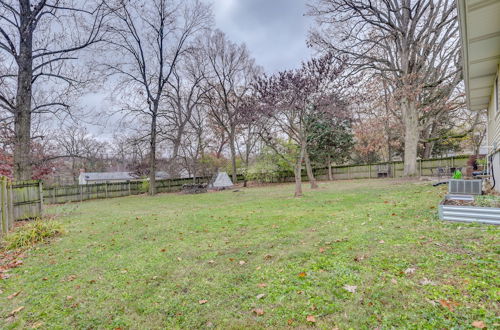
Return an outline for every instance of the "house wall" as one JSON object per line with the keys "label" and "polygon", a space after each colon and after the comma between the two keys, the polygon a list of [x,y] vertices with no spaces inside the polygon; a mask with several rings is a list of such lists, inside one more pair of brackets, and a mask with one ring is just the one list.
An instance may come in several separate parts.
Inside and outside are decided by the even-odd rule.
{"label": "house wall", "polygon": [[490,159],[495,186],[495,190],[500,191],[500,88],[499,83],[500,77],[500,65],[497,68],[497,74],[493,90],[488,109],[488,145],[491,151],[490,154]]}

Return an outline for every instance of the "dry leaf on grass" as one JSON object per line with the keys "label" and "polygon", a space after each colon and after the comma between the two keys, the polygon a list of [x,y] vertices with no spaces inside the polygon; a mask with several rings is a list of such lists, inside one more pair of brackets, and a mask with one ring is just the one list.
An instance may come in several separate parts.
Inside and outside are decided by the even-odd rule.
{"label": "dry leaf on grass", "polygon": [[199,304],[202,305],[200,304],[205,304],[209,301],[207,300],[199,300]]}
{"label": "dry leaf on grass", "polygon": [[302,272],[297,275],[300,277],[305,277],[308,275],[304,272]]}
{"label": "dry leaf on grass", "polygon": [[9,300],[12,299],[17,296],[21,293],[21,291],[17,291],[19,292],[16,292],[12,294],[7,297]]}
{"label": "dry leaf on grass", "polygon": [[449,300],[439,300],[439,304],[440,303],[442,307],[446,308],[452,312],[454,311],[454,307],[456,307],[460,304],[457,302],[456,302]]}
{"label": "dry leaf on grass", "polygon": [[412,274],[415,273],[416,269],[414,268],[408,268],[403,272],[408,275],[408,274]]}
{"label": "dry leaf on grass", "polygon": [[23,306],[21,306],[17,308],[12,311],[11,312],[9,315],[9,316],[13,316],[24,309],[25,307]]}
{"label": "dry leaf on grass", "polygon": [[473,327],[481,329],[486,328],[486,324],[482,321],[476,321],[472,322],[472,324]]}
{"label": "dry leaf on grass", "polygon": [[312,315],[308,315],[306,318],[307,322],[315,323],[316,321],[315,316]]}
{"label": "dry leaf on grass", "polygon": [[257,315],[260,316],[264,315],[264,310],[259,308],[255,308],[257,309],[253,309],[252,312]]}
{"label": "dry leaf on grass", "polygon": [[267,295],[263,294],[260,294],[256,296],[257,299],[261,299],[265,297]]}
{"label": "dry leaf on grass", "polygon": [[267,284],[265,283],[260,283],[256,285],[261,288],[267,287]]}
{"label": "dry leaf on grass", "polygon": [[344,288],[347,291],[353,293],[355,293],[357,288],[357,286],[351,285],[344,285],[343,289]]}
{"label": "dry leaf on grass", "polygon": [[246,262],[242,260],[240,260],[239,263],[240,265],[244,265]]}

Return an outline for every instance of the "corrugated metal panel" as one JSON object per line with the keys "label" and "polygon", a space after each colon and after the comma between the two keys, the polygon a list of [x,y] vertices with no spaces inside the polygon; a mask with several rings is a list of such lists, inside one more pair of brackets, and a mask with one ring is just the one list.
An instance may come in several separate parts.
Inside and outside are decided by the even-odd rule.
{"label": "corrugated metal panel", "polygon": [[475,222],[489,224],[500,225],[500,208],[479,207],[467,206],[463,206],[445,205],[441,204],[439,207],[439,215],[442,220],[452,221],[467,222]]}
{"label": "corrugated metal panel", "polygon": [[478,195],[482,195],[482,180],[465,180],[449,179],[449,194],[457,194]]}

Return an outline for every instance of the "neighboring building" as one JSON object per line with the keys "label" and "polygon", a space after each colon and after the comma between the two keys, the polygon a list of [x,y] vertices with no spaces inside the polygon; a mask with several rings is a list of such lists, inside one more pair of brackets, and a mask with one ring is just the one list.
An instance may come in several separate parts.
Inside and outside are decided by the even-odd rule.
{"label": "neighboring building", "polygon": [[459,18],[463,52],[464,78],[468,109],[475,111],[488,109],[488,125],[487,129],[488,153],[492,171],[492,178],[496,190],[500,192],[500,112],[499,93],[500,37],[500,0],[457,0],[459,11]]}
{"label": "neighboring building", "polygon": [[[81,172],[79,178],[79,184],[82,185],[90,184],[107,183],[126,182],[130,181],[139,180],[137,176],[130,172]],[[162,171],[158,171],[156,175],[156,179],[159,180],[168,178],[168,174]]]}

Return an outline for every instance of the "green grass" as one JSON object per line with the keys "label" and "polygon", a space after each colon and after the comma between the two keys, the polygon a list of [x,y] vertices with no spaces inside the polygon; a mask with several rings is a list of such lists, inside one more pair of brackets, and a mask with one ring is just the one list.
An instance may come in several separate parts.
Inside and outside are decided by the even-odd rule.
{"label": "green grass", "polygon": [[[51,207],[48,211],[55,214],[68,233],[47,244],[39,244],[28,252],[23,265],[10,271],[14,276],[0,282],[0,328],[34,327],[56,329],[81,328],[235,328],[279,328],[316,326],[322,328],[472,328],[472,321],[483,321],[488,328],[499,327],[499,230],[495,226],[445,223],[437,219],[437,205],[444,193],[444,188],[435,188],[426,183],[401,182],[388,180],[359,180],[323,183],[317,191],[305,190],[305,196],[299,200],[292,197],[293,185],[278,185],[197,195],[164,194],[154,197],[136,196]],[[345,289],[345,285],[358,287],[353,294]],[[10,317],[9,313],[22,306],[23,310]],[[316,323],[306,322],[308,315],[314,316]],[[6,297],[17,291],[22,292],[10,300]],[[264,315],[253,313],[254,309],[263,309]]]}

